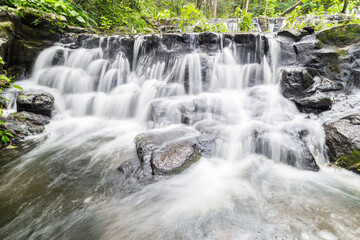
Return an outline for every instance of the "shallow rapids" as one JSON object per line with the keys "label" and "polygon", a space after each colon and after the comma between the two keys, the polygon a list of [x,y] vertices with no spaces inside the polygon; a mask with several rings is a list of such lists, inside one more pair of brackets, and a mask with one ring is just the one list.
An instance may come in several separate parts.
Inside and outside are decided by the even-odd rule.
{"label": "shallow rapids", "polygon": [[[14,154],[0,161],[0,239],[7,239],[183,239],[305,239],[348,240],[360,238],[360,177],[348,171],[329,167],[325,149],[325,137],[322,124],[331,117],[340,117],[341,111],[325,113],[320,117],[300,113],[294,103],[283,97],[279,90],[279,73],[284,67],[280,56],[278,42],[270,36],[255,35],[252,42],[225,39],[223,35],[217,35],[221,42],[214,49],[196,42],[198,35],[190,34],[184,43],[159,37],[155,45],[151,45],[152,37],[138,36],[131,45],[128,39],[116,38],[89,39],[76,49],[63,43],[43,51],[36,61],[32,77],[21,84],[26,91],[35,92],[48,91],[56,97],[55,116],[41,136],[32,137],[34,142],[39,142],[34,149],[21,149],[22,155]],[[154,179],[140,179],[120,173],[116,168],[122,163],[137,156],[134,141],[137,135],[153,129],[165,130],[186,125],[197,129],[205,121],[214,121],[219,125],[205,130],[218,135],[212,154],[202,158],[179,175],[164,176]],[[300,147],[307,147],[321,170],[309,171]],[[302,143],[295,136],[300,132],[306,132]],[[292,166],[283,163],[290,155],[292,160]],[[261,141],[254,137],[261,134]]]}

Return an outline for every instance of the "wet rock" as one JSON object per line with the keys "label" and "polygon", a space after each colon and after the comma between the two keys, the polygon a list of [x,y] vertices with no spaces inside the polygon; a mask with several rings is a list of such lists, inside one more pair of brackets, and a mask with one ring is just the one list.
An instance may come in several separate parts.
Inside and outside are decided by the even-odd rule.
{"label": "wet rock", "polygon": [[290,65],[294,66],[298,65],[297,55],[295,51],[293,46],[293,42],[289,41],[279,41],[280,49],[280,54],[281,64],[284,66]]}
{"label": "wet rock", "polygon": [[310,113],[319,113],[330,109],[333,101],[338,93],[343,89],[343,85],[341,83],[322,77],[316,69],[312,68],[287,68],[282,71],[281,76],[281,91],[284,96],[295,102],[298,107],[300,111]]}
{"label": "wet rock", "polygon": [[5,127],[20,136],[29,136],[42,133],[45,129],[44,125],[48,124],[50,122],[50,118],[42,115],[29,112],[18,112],[16,113],[11,114],[7,117],[2,119],[2,121],[6,122],[4,124]]}
{"label": "wet rock", "polygon": [[7,101],[2,98],[0,98],[0,110],[2,108],[3,109],[7,109]]}
{"label": "wet rock", "polygon": [[293,100],[298,108],[301,112],[312,113],[318,114],[324,111],[326,111],[330,109],[332,104],[332,96],[329,96],[321,92],[318,91],[310,96],[297,99]]}
{"label": "wet rock", "polygon": [[293,96],[296,95],[304,95],[304,91],[308,91],[315,82],[313,78],[319,75],[319,74],[317,70],[312,68],[290,68],[282,71],[281,76],[281,90],[284,96],[288,98]]}
{"label": "wet rock", "polygon": [[54,106],[54,98],[51,94],[47,93],[41,93],[39,94],[22,94],[18,95],[16,101],[17,107],[17,111],[26,111],[34,113],[43,115],[51,118]]}
{"label": "wet rock", "polygon": [[[142,163],[144,170],[154,175],[171,173],[177,170],[187,161],[192,161],[192,159],[188,153],[195,151],[190,149],[194,147],[198,133],[191,128],[182,127],[161,132],[156,131],[137,136],[135,141],[138,157]],[[167,165],[167,167],[160,167],[163,165]],[[176,149],[172,153],[172,148]]]}
{"label": "wet rock", "polygon": [[311,40],[313,41],[302,41],[294,44],[293,47],[295,52],[297,56],[297,59],[299,63],[304,65],[308,65],[307,63],[311,62],[315,62],[317,57],[316,58],[316,54],[314,54],[317,50],[321,49],[321,44],[317,41]]}
{"label": "wet rock", "polygon": [[156,122],[154,123],[165,125],[182,123],[183,124],[192,125],[198,122],[209,118],[210,114],[214,120],[220,120],[224,117],[222,108],[221,103],[214,98],[199,97],[192,100],[176,101],[172,101],[161,99],[152,102],[150,110],[150,120]]}
{"label": "wet rock", "polygon": [[118,170],[126,175],[126,177],[131,177],[129,176],[141,174],[139,170],[140,170],[141,166],[141,163],[139,159],[137,158],[133,158],[126,161],[117,168]]}
{"label": "wet rock", "polygon": [[315,27],[313,26],[310,26],[302,28],[310,34],[313,34],[315,31]]}
{"label": "wet rock", "polygon": [[220,38],[219,34],[214,33],[212,32],[203,32],[205,33],[201,33],[198,37],[198,40],[200,45],[211,44],[218,44],[220,42]]}
{"label": "wet rock", "polygon": [[355,172],[360,173],[360,134],[359,136],[360,128],[360,114],[353,114],[340,119],[340,120],[325,125],[326,143],[328,150],[328,154],[331,162],[339,166]]}
{"label": "wet rock", "polygon": [[131,159],[123,163],[118,169],[127,175],[135,174],[142,177],[146,176],[176,174],[181,172],[200,159],[201,156],[209,156],[214,148],[215,135],[207,134],[202,134],[193,128],[184,126],[163,130],[155,130],[138,135],[135,140],[136,149],[137,151],[138,161]]}
{"label": "wet rock", "polygon": [[152,166],[154,174],[158,175],[159,174],[170,174],[179,173],[195,162],[200,158],[200,154],[196,151],[192,145],[192,141],[181,141],[179,142],[175,142],[166,144],[162,146],[160,151],[154,152],[152,160]]}
{"label": "wet rock", "polygon": [[346,25],[338,26],[328,29],[321,31],[320,32],[316,34],[317,40],[318,39],[325,44],[326,44],[339,47],[343,47],[360,41],[360,25],[358,24],[348,24]]}
{"label": "wet rock", "polygon": [[263,132],[254,132],[253,137],[256,146],[255,153],[263,155],[277,162],[281,162],[288,165],[304,170],[316,171],[320,170],[314,158],[306,144],[304,139],[307,134],[307,130],[304,131],[289,133],[285,135],[281,142],[274,140],[269,133]]}
{"label": "wet rock", "polygon": [[309,35],[309,32],[303,29],[296,29],[292,30],[286,29],[288,30],[283,30],[279,32],[278,31],[278,36],[280,36],[284,37],[289,38],[295,41],[298,41],[305,36]]}

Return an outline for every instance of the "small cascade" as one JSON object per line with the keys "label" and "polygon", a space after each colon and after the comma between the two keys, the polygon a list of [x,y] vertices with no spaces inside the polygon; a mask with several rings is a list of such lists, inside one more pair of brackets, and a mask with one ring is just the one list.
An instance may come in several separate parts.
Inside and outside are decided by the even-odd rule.
{"label": "small cascade", "polygon": [[[74,43],[58,44],[43,51],[37,58],[31,78],[20,83],[26,91],[48,91],[56,97],[55,116],[47,127],[48,136],[35,148],[17,156],[0,170],[0,178],[5,184],[0,185],[0,210],[7,222],[0,221],[0,239],[228,239],[355,239],[358,235],[360,182],[352,173],[329,170],[325,146],[325,135],[321,120],[313,116],[300,113],[295,104],[283,96],[280,90],[280,70],[287,67],[280,51],[280,44],[273,34],[248,33],[206,34],[178,34],[100,37],[84,35]],[[135,149],[134,142],[149,136],[151,147],[159,148],[157,142],[165,142],[162,146],[175,146],[167,152],[166,158],[178,153],[177,147],[184,146],[186,152],[196,143],[202,158],[178,175],[146,175],[145,168],[154,163],[149,161],[143,170],[140,159],[147,147]],[[123,172],[115,170],[120,166],[135,171]],[[273,30],[285,23],[274,20]],[[232,21],[227,29],[238,31]],[[167,137],[174,137],[178,142],[167,141]]]}

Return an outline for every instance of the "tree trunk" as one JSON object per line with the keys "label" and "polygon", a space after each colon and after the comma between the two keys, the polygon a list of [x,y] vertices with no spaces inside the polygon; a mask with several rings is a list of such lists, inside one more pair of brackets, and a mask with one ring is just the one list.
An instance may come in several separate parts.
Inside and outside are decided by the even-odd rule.
{"label": "tree trunk", "polygon": [[246,12],[248,12],[249,2],[251,0],[246,0],[245,11]]}
{"label": "tree trunk", "polygon": [[217,11],[216,13],[217,9],[217,0],[213,0],[213,18],[216,18],[216,15]]}
{"label": "tree trunk", "polygon": [[303,3],[301,0],[299,1],[294,5],[285,10],[280,16],[282,17],[289,13],[291,13],[294,9],[295,11],[296,7],[303,5]]}
{"label": "tree trunk", "polygon": [[344,0],[344,5],[342,10],[341,13],[345,13],[348,5],[348,0]]}
{"label": "tree trunk", "polygon": [[196,4],[196,8],[200,10],[202,5],[202,0],[197,0]]}

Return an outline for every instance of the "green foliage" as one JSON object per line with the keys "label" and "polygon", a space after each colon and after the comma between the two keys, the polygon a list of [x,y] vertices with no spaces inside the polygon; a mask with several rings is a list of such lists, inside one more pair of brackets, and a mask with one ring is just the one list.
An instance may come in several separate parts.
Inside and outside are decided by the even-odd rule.
{"label": "green foliage", "polygon": [[223,33],[226,32],[226,24],[221,22],[222,23],[217,23],[215,24],[211,23],[206,19],[202,19],[198,21],[197,20],[196,25],[197,25],[194,30],[196,32],[212,31],[213,32]]}
{"label": "green foliage", "polygon": [[335,162],[336,165],[342,167],[346,168],[350,170],[356,170],[360,172],[360,153],[358,149],[355,149],[352,153],[346,156],[343,156],[337,159]]}
{"label": "green foliage", "polygon": [[181,9],[181,13],[180,17],[179,26],[183,32],[184,30],[185,32],[185,27],[188,26],[189,26],[195,23],[199,20],[204,19],[205,17],[201,12],[200,10],[196,9],[194,5],[192,4],[187,4]]}
{"label": "green foliage", "polygon": [[275,13],[275,9],[277,6],[277,1],[275,0],[266,0],[265,16],[270,17],[274,17],[278,15]]}
{"label": "green foliage", "polygon": [[[170,1],[166,0],[0,0],[0,3],[7,6],[15,7],[18,14],[22,14],[30,9],[36,10],[39,15],[39,19],[34,23],[39,23],[46,17],[48,13],[53,13],[52,17],[59,16],[67,19],[65,24],[61,18],[55,25],[61,28],[69,24],[85,27],[94,27],[102,31],[111,32],[138,33],[153,32],[159,24],[169,24],[169,22],[174,22],[178,24],[182,31],[187,31],[186,26],[192,26],[196,25],[196,31],[206,31],[225,32],[226,28],[224,24],[212,24],[206,19],[212,17],[211,1],[203,2],[200,9],[195,8],[196,0],[174,0]],[[241,31],[247,31],[251,30],[251,21],[253,17],[265,16],[268,17],[277,17],[285,10],[295,4],[298,0],[275,1],[277,0],[251,0],[247,14],[244,10],[246,1],[230,0],[217,0],[217,18],[224,18],[237,17],[241,18],[240,27]],[[343,4],[343,0],[302,0],[304,4],[288,15],[291,21],[292,27],[301,27],[301,23],[296,23],[297,17],[304,15],[321,15],[325,13],[338,13],[342,10]],[[348,10],[360,5],[360,0],[349,1]],[[315,26],[318,30],[327,27],[325,23],[319,26]],[[3,5],[1,9],[7,9]]]}
{"label": "green foliage", "polygon": [[1,141],[6,144],[10,142],[11,138],[15,137],[14,136],[11,130],[0,130]]}
{"label": "green foliage", "polygon": [[[79,7],[72,4],[67,1],[63,0],[6,0],[5,3],[11,7],[15,7],[19,10],[25,10],[25,11],[29,8],[33,9],[39,12],[39,13],[42,18],[44,13],[49,13],[54,14],[65,17],[68,22],[73,25],[85,26],[90,27],[90,24],[96,25],[95,21],[84,11]],[[21,14],[21,11],[18,13]]]}
{"label": "green foliage", "polygon": [[[7,74],[6,70],[2,70],[4,74],[1,74],[0,77],[0,92],[2,92],[4,88],[11,87],[13,87],[20,90],[23,90],[20,86],[13,84],[14,82],[13,78],[6,75]],[[1,140],[3,143],[7,144],[13,136],[13,135],[11,132],[11,130],[0,130],[0,134]],[[0,64],[1,66],[5,64],[1,56],[0,59]],[[0,96],[0,99],[10,102],[9,100],[2,96]],[[0,106],[0,117],[2,116],[3,112],[2,106]],[[0,120],[0,125],[2,125],[5,123],[4,122]]]}
{"label": "green foliage", "polygon": [[166,9],[165,10],[158,13],[156,17],[156,20],[164,20],[168,21],[170,18],[171,14],[170,10]]}
{"label": "green foliage", "polygon": [[252,21],[252,14],[243,10],[242,10],[238,7],[237,7],[235,12],[235,16],[236,16],[240,18],[239,27],[240,31],[249,31],[253,28]]}

